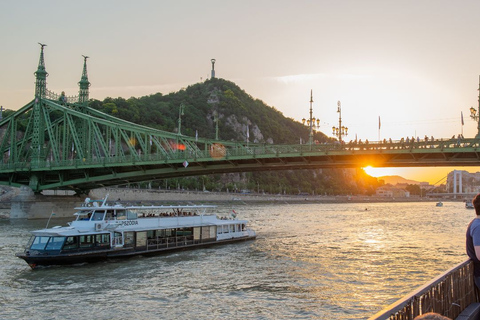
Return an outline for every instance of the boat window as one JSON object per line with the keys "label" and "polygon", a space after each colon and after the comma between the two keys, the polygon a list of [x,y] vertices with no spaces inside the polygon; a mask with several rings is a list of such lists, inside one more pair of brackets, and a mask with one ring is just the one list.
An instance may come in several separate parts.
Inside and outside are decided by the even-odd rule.
{"label": "boat window", "polygon": [[133,245],[134,243],[134,232],[124,232],[124,244],[127,245]]}
{"label": "boat window", "polygon": [[133,211],[128,210],[126,211],[127,213],[127,219],[129,220],[133,220],[137,219],[137,213]]}
{"label": "boat window", "polygon": [[95,211],[93,215],[92,221],[93,220],[94,221],[102,221],[105,214],[105,212],[103,211]]}
{"label": "boat window", "polygon": [[110,244],[110,234],[108,233],[104,233],[106,234],[99,234],[95,235],[95,246],[98,247],[102,247],[109,246]]}
{"label": "boat window", "polygon": [[75,215],[77,215],[77,221],[86,221],[90,220],[91,214],[92,216],[92,211],[88,210],[89,211],[84,211],[76,212]]}
{"label": "boat window", "polygon": [[104,214],[105,216],[105,211],[95,211],[93,214],[92,221],[102,221],[103,219]]}
{"label": "boat window", "polygon": [[114,232],[114,239],[113,244],[116,245],[122,245],[123,243],[122,234],[119,232]]}
{"label": "boat window", "polygon": [[155,230],[148,230],[147,233],[147,239],[155,239]]}
{"label": "boat window", "polygon": [[107,210],[105,219],[108,220],[114,220],[115,214],[114,215],[114,210]]}
{"label": "boat window", "polygon": [[44,250],[46,245],[47,244],[50,237],[46,237],[36,236],[34,240],[30,248],[30,249],[35,250]]}
{"label": "boat window", "polygon": [[136,235],[136,247],[139,247],[146,246],[147,238],[147,232],[137,232]]}
{"label": "boat window", "polygon": [[125,210],[117,210],[117,220],[125,220],[126,218],[126,214]]}
{"label": "boat window", "polygon": [[46,250],[60,250],[65,240],[65,237],[50,237],[50,239],[46,247]]}
{"label": "boat window", "polygon": [[194,227],[194,240],[200,240],[200,231],[201,227]]}
{"label": "boat window", "polygon": [[83,235],[81,236],[80,237],[80,248],[86,248],[93,247],[94,241],[93,235]]}
{"label": "boat window", "polygon": [[68,237],[67,237],[64,245],[63,250],[70,250],[77,249],[78,247],[78,237],[72,236]]}
{"label": "boat window", "polygon": [[217,227],[215,226],[211,226],[210,229],[210,235],[209,235],[211,239],[217,238],[216,237]]}
{"label": "boat window", "polygon": [[202,239],[208,239],[215,238],[216,231],[214,227],[215,226],[203,226],[201,231],[202,233]]}
{"label": "boat window", "polygon": [[177,236],[191,236],[192,234],[192,232],[193,228],[180,228],[178,229],[177,230]]}

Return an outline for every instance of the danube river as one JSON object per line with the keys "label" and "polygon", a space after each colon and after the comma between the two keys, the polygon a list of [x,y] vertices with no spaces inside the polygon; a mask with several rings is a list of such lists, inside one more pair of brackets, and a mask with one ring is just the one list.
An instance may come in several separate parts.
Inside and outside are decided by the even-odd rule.
{"label": "danube river", "polygon": [[[176,252],[161,256],[65,267],[50,267],[32,271],[24,261],[15,257],[14,253],[22,250],[29,236],[28,230],[44,227],[47,221],[18,221],[0,220],[0,319],[365,319],[416,288],[466,259],[464,246],[466,225],[474,216],[474,211],[465,209],[462,202],[446,202],[442,208],[431,203],[402,203],[242,205],[234,208],[240,218],[248,219],[258,235],[258,240],[191,251]],[[230,207],[219,207],[220,212],[227,213],[231,211]],[[52,225],[66,223],[63,219],[53,221]]]}

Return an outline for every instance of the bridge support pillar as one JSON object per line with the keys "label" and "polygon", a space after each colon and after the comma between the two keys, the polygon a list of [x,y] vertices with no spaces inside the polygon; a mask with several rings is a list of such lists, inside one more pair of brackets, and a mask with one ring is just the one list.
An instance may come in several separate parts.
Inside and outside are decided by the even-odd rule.
{"label": "bridge support pillar", "polygon": [[456,198],[457,190],[457,173],[455,169],[453,172],[453,190],[454,198]]}
{"label": "bridge support pillar", "polygon": [[[463,194],[463,182],[462,180],[463,176],[462,171],[453,170],[453,192],[455,200],[457,198],[457,194]],[[458,185],[457,183],[458,180]]]}
{"label": "bridge support pillar", "polygon": [[34,194],[32,190],[28,187],[21,187],[20,194],[12,199],[11,204],[10,219],[48,219],[53,211],[54,215],[53,218],[71,217],[73,221],[74,207],[81,205],[84,200],[84,196],[83,198],[76,196],[57,196],[41,195]]}

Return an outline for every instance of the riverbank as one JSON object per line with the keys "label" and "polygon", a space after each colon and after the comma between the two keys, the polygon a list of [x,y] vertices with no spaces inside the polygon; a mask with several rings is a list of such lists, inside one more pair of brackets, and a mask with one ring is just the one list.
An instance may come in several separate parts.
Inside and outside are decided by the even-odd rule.
{"label": "riverbank", "polygon": [[[151,205],[174,204],[211,204],[237,206],[253,204],[305,204],[316,203],[320,204],[335,203],[388,203],[417,202],[462,201],[458,199],[443,199],[412,197],[405,197],[401,198],[357,195],[351,196],[339,195],[335,196],[323,195],[276,195],[253,193],[210,192],[179,190],[139,189],[115,188],[103,188],[92,190],[87,197],[93,199],[103,199],[108,195],[108,201],[116,201],[123,204]],[[31,219],[42,218],[48,212],[56,211],[57,217],[70,216],[74,206],[80,205],[86,197],[76,196],[71,191],[45,191],[36,199],[32,202],[39,207],[34,210],[34,214],[26,214]],[[0,198],[0,218],[5,219],[11,218],[11,200],[21,198],[21,189],[10,188],[9,192],[3,194]],[[17,219],[23,215],[14,214]],[[54,205],[53,207],[49,207],[51,201]],[[61,200],[64,196],[65,201]]]}
{"label": "riverbank", "polygon": [[436,202],[440,199],[413,197],[405,197],[401,198],[372,196],[363,196],[357,195],[351,196],[339,195],[335,196],[323,195],[275,195],[255,193],[240,193],[190,191],[143,189],[107,188],[98,189],[92,190],[89,195],[92,199],[102,199],[108,194],[110,200],[142,202],[146,201],[151,202],[172,202],[179,203],[190,202],[213,203],[224,202],[245,203],[249,202],[258,203],[349,203],[394,202]]}

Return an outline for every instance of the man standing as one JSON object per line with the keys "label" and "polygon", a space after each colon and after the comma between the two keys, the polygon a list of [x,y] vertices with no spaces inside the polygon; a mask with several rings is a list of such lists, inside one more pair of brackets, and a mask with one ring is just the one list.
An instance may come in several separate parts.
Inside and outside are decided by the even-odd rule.
{"label": "man standing", "polygon": [[475,283],[478,288],[480,288],[480,194],[477,194],[472,201],[476,214],[476,218],[471,221],[467,229],[466,236],[466,248],[467,254],[474,263],[474,273]]}

